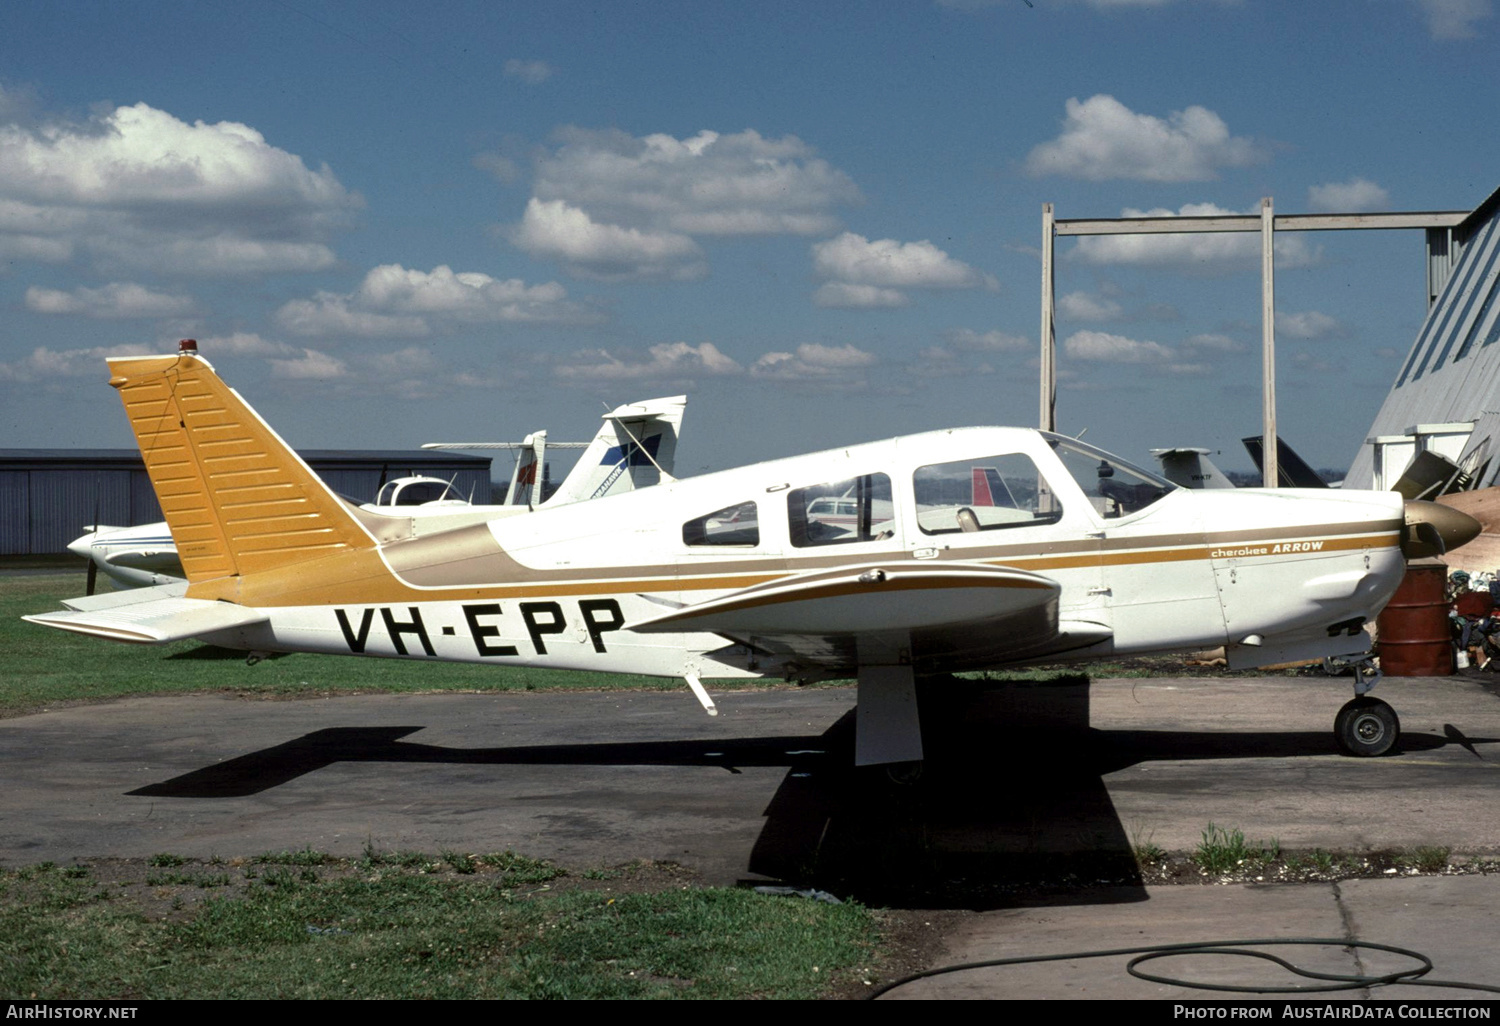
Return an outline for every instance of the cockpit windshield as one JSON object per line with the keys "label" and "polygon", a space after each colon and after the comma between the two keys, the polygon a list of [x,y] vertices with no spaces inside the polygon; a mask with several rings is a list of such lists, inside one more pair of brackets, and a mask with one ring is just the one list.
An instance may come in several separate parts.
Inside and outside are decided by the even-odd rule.
{"label": "cockpit windshield", "polygon": [[417,506],[446,499],[451,490],[451,483],[432,478],[400,478],[386,483],[379,491],[375,504],[381,506]]}
{"label": "cockpit windshield", "polygon": [[1047,440],[1102,518],[1127,517],[1146,508],[1178,487],[1170,482],[1100,449],[1063,436],[1042,432]]}

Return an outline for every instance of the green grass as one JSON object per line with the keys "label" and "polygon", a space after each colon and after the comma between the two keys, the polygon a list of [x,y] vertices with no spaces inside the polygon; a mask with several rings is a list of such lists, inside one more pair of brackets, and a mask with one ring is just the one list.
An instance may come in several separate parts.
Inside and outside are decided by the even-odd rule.
{"label": "green grass", "polygon": [[1452,852],[1452,848],[1440,846],[1419,846],[1404,853],[1402,860],[1403,868],[1412,868],[1424,873],[1440,873],[1447,867],[1449,858]]}
{"label": "green grass", "polygon": [[1340,870],[1340,861],[1335,855],[1319,848],[1302,855],[1288,857],[1286,861],[1290,870],[1318,877],[1328,877]]}
{"label": "green grass", "polygon": [[[120,644],[22,622],[21,615],[61,610],[61,599],[85,594],[85,575],[78,572],[0,577],[0,650],[6,653],[5,681],[0,687],[0,716],[20,715],[63,702],[99,701],[132,696],[212,692],[256,696],[373,692],[592,690],[636,689],[674,690],[683,686],[676,679],[530,668],[293,653],[246,666],[245,654],[186,641],[163,646]],[[749,687],[779,686],[773,681],[736,681],[728,686]]]}
{"label": "green grass", "polygon": [[1138,829],[1132,832],[1132,851],[1138,866],[1145,868],[1165,860],[1168,854],[1165,849],[1154,843],[1153,834],[1149,832],[1143,834],[1142,830]]}
{"label": "green grass", "polygon": [[251,860],[256,863],[292,866],[320,866],[336,861],[333,856],[306,847],[297,851],[266,852],[256,856]]}
{"label": "green grass", "polygon": [[[51,867],[0,872],[0,993],[41,999],[306,998],[817,998],[867,972],[877,938],[876,919],[863,907],[759,895],[747,890],[674,886],[655,891],[516,889],[517,875],[505,870],[454,873],[440,857],[426,857],[444,871],[334,860],[321,868],[280,866],[258,878],[237,877],[232,884],[185,879],[177,893],[158,883],[119,880],[109,889]],[[505,861],[529,874],[539,863],[511,855]]]}
{"label": "green grass", "polygon": [[1202,833],[1200,843],[1192,857],[1203,872],[1210,874],[1226,874],[1251,866],[1268,866],[1281,859],[1281,847],[1278,841],[1247,842],[1241,829],[1228,830],[1210,823]]}

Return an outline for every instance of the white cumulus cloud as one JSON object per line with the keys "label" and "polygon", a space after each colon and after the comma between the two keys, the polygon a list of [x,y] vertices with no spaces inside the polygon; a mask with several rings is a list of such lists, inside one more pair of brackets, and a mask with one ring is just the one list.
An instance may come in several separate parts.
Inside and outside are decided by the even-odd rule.
{"label": "white cumulus cloud", "polygon": [[849,344],[831,346],[815,343],[806,343],[797,347],[796,353],[779,351],[765,353],[751,365],[750,372],[753,377],[820,387],[857,388],[864,384],[863,369],[878,363],[876,356]]}
{"label": "white cumulus cloud", "polygon": [[1076,291],[1064,295],[1057,302],[1057,313],[1063,317],[1074,320],[1085,321],[1106,321],[1118,319],[1123,315],[1123,308],[1119,303],[1106,297],[1092,295],[1081,291]]}
{"label": "white cumulus cloud", "polygon": [[560,261],[570,273],[578,277],[610,281],[631,280],[695,280],[708,274],[702,249],[687,235],[622,227],[616,224],[596,222],[584,211],[561,200],[543,201],[533,197],[528,203],[522,220],[512,233],[512,243],[532,256]]}
{"label": "white cumulus cloud", "polygon": [[985,284],[985,277],[966,264],[954,259],[927,240],[902,244],[893,239],[870,240],[851,232],[845,232],[833,239],[814,244],[812,250],[815,271],[822,276],[843,281],[897,288],[974,288]]}
{"label": "white cumulus cloud", "polygon": [[[534,159],[533,193],[519,223],[508,228],[510,242],[536,258],[559,260],[571,275],[609,281],[698,279],[708,274],[707,262],[697,240],[709,236],[820,235],[838,229],[835,208],[862,200],[855,183],[793,135],[770,139],[751,129],[729,134],[706,130],[681,140],[664,132],[637,137],[621,131],[570,127],[560,131],[551,146]],[[504,178],[515,166],[507,159],[495,169]]]}
{"label": "white cumulus cloud", "polygon": [[[1226,273],[1260,265],[1261,244],[1258,232],[1215,232],[1210,233],[1148,234],[1081,236],[1073,253],[1077,259],[1100,265],[1132,265],[1168,268],[1207,274]],[[1317,262],[1321,255],[1321,249],[1309,247],[1302,234],[1278,233],[1273,242],[1277,269],[1305,267]],[[1240,213],[1211,203],[1189,203],[1175,211],[1159,208],[1145,211],[1129,208],[1122,211],[1122,218],[1220,216]]]}
{"label": "white cumulus cloud", "polygon": [[885,288],[873,285],[834,281],[825,283],[814,292],[814,301],[817,306],[829,308],[883,308],[907,306],[912,301],[905,293],[897,289]]}
{"label": "white cumulus cloud", "polygon": [[136,343],[60,350],[37,346],[27,357],[12,363],[0,363],[0,381],[36,382],[58,377],[97,376],[104,372],[106,358],[149,355],[161,351],[160,347]]}
{"label": "white cumulus cloud", "polygon": [[360,308],[354,297],[320,290],[312,299],[289,301],[277,311],[276,320],[282,328],[294,334],[306,336],[345,335],[363,337],[419,337],[430,333],[430,328],[423,318],[410,315],[393,315]]}
{"label": "white cumulus cloud", "polygon": [[0,124],[0,253],[35,260],[85,259],[104,269],[135,268],[208,275],[321,270],[336,262],[328,240],[347,225],[361,198],[347,191],[327,166],[312,171],[300,157],[273,146],[255,129],[237,122],[187,123],[140,102],[98,115],[86,123]]}
{"label": "white cumulus cloud", "polygon": [[1347,328],[1335,318],[1317,311],[1293,312],[1278,311],[1275,316],[1275,330],[1278,335],[1301,340],[1319,340],[1347,335]]}
{"label": "white cumulus cloud", "polygon": [[1374,183],[1363,178],[1356,177],[1347,182],[1318,185],[1309,187],[1309,205],[1312,210],[1322,212],[1358,212],[1381,211],[1389,209],[1389,195],[1387,190]]}
{"label": "white cumulus cloud", "polygon": [[1067,356],[1078,359],[1114,363],[1163,363],[1173,360],[1175,355],[1170,348],[1154,341],[1135,340],[1122,336],[1096,331],[1087,330],[1074,333],[1064,341],[1064,350]]}
{"label": "white cumulus cloud", "polygon": [[619,131],[599,131],[571,128],[561,133],[561,144],[537,160],[533,195],[541,201],[562,201],[601,221],[631,227],[692,235],[822,234],[837,228],[833,208],[860,201],[860,192],[849,177],[820,158],[797,137],[768,138],[751,129],[729,135],[707,130],[682,140],[660,133],[637,138]]}
{"label": "white cumulus cloud", "polygon": [[1222,334],[1206,333],[1191,336],[1183,341],[1182,349],[1190,353],[1239,353],[1247,351],[1248,346],[1230,337]]}
{"label": "white cumulus cloud", "polygon": [[297,380],[331,380],[349,376],[349,370],[344,361],[325,353],[304,347],[300,355],[283,359],[275,358],[271,359],[273,377]]}
{"label": "white cumulus cloud", "polygon": [[984,332],[977,332],[972,329],[962,328],[948,331],[944,336],[952,347],[960,351],[975,352],[1019,352],[1032,349],[1037,345],[1032,339],[995,330]]}
{"label": "white cumulus cloud", "polygon": [[1072,97],[1066,103],[1066,117],[1059,138],[1036,146],[1027,157],[1026,168],[1033,176],[1057,175],[1093,181],[1117,179],[1163,182],[1203,181],[1217,178],[1218,168],[1243,166],[1265,159],[1264,148],[1250,139],[1231,136],[1225,123],[1216,113],[1196,104],[1162,118],[1134,112],[1110,95],[1099,94],[1082,101]]}
{"label": "white cumulus cloud", "polygon": [[373,358],[372,363],[375,369],[383,379],[393,379],[416,375],[427,375],[436,368],[436,361],[430,351],[417,345],[396,351],[378,354]]}
{"label": "white cumulus cloud", "polygon": [[556,377],[566,382],[583,383],[599,381],[622,381],[649,379],[661,382],[690,382],[697,377],[712,376],[730,376],[743,373],[745,368],[707,341],[696,346],[683,342],[653,344],[644,357],[632,354],[622,358],[602,349],[575,354],[570,360],[553,367]]}
{"label": "white cumulus cloud", "polygon": [[905,243],[892,239],[871,240],[851,232],[845,232],[834,238],[816,243],[811,248],[814,271],[818,276],[831,280],[815,293],[815,301],[822,306],[901,306],[908,302],[904,289],[946,290],[997,287],[994,279],[953,258],[927,240]]}
{"label": "white cumulus cloud", "polygon": [[190,298],[154,291],[140,284],[124,282],[113,282],[98,288],[81,287],[68,291],[31,286],[25,293],[26,308],[34,312],[53,314],[76,314],[98,319],[119,319],[179,316],[190,312],[193,304]]}
{"label": "white cumulus cloud", "polygon": [[1089,362],[1112,364],[1134,364],[1147,366],[1151,373],[1162,373],[1182,376],[1204,376],[1212,373],[1212,366],[1203,358],[1238,351],[1238,345],[1224,336],[1199,335],[1184,341],[1179,350],[1152,340],[1140,340],[1099,331],[1085,330],[1070,335],[1062,344],[1067,357]]}
{"label": "white cumulus cloud", "polygon": [[1472,38],[1477,35],[1476,23],[1492,16],[1493,6],[1490,0],[1412,0],[1427,23],[1430,36],[1436,40],[1456,40]]}
{"label": "white cumulus cloud", "polygon": [[[256,357],[286,356],[298,352],[295,348],[283,342],[265,339],[257,333],[245,332],[236,332],[222,336],[205,336],[198,339],[200,353],[211,360],[221,355]],[[162,348],[161,352],[169,352],[170,348]]]}
{"label": "white cumulus cloud", "polygon": [[473,321],[535,321],[556,319],[567,294],[563,286],[555,282],[528,286],[519,279],[497,279],[479,272],[454,273],[446,264],[425,272],[393,264],[378,266],[367,273],[358,293],[359,301],[373,309],[418,313],[433,313]]}
{"label": "white cumulus cloud", "polygon": [[337,334],[377,337],[419,337],[456,323],[493,323],[586,322],[596,317],[568,298],[565,288],[556,282],[529,285],[518,279],[497,279],[479,272],[454,272],[444,264],[426,272],[389,263],[369,270],[357,291],[350,294],[319,292],[312,299],[290,301],[277,314],[280,325],[288,331],[307,336]]}
{"label": "white cumulus cloud", "polygon": [[503,72],[506,77],[514,78],[530,85],[536,85],[545,81],[553,75],[553,69],[546,61],[534,59],[525,59],[511,58],[506,61],[503,67]]}

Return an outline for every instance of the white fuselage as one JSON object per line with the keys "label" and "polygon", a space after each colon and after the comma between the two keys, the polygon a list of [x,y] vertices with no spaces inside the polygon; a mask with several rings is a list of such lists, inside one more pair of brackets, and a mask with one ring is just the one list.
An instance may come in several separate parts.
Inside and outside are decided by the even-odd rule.
{"label": "white fuselage", "polygon": [[[1402,502],[1395,493],[1175,489],[1138,508],[1089,492],[1067,469],[1048,436],[1026,429],[970,428],[924,434],[746,467],[382,547],[389,579],[357,582],[332,603],[316,600],[264,608],[269,623],[225,632],[219,642],[250,649],[344,653],[679,676],[726,677],[799,672],[808,662],[723,632],[637,633],[627,626],[790,575],[849,565],[891,567],[962,561],[1029,571],[1060,584],[1055,614],[1062,638],[1034,657],[1069,658],[1228,646],[1233,665],[1256,665],[1358,651],[1368,646],[1357,625],[1375,616],[1396,589],[1405,567],[1399,544]],[[933,525],[962,523],[962,499],[943,506],[920,494],[933,466],[990,465],[994,458],[1034,464],[1043,496],[1031,512],[982,510],[977,529]],[[902,655],[924,671],[963,670],[1034,658],[997,658],[979,646],[969,655],[924,650],[916,635]],[[827,488],[854,480],[870,494],[865,522],[850,527],[849,512],[826,500]],[[753,535],[723,533],[723,510],[742,526],[752,502]],[[813,521],[832,504],[841,520],[824,532]],[[897,592],[890,602],[910,602],[913,593]]]}

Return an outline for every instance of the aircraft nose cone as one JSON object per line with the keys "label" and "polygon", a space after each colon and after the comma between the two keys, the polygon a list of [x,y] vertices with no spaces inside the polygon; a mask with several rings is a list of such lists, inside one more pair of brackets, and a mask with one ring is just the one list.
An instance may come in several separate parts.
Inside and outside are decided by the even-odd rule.
{"label": "aircraft nose cone", "polygon": [[1472,540],[1482,532],[1482,524],[1476,519],[1463,512],[1435,502],[1408,500],[1405,504],[1405,525],[1401,545],[1404,555],[1409,559],[1423,558],[1440,556]]}
{"label": "aircraft nose cone", "polygon": [[67,545],[68,551],[85,559],[90,559],[92,555],[92,544],[95,534],[91,532],[80,537]]}

